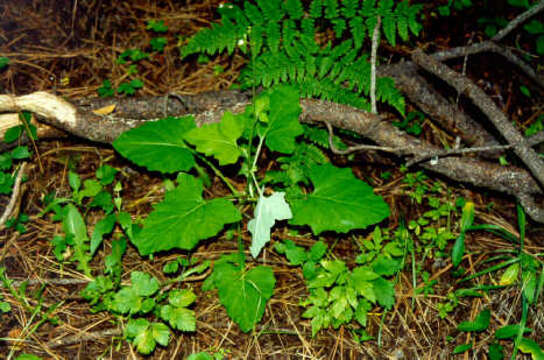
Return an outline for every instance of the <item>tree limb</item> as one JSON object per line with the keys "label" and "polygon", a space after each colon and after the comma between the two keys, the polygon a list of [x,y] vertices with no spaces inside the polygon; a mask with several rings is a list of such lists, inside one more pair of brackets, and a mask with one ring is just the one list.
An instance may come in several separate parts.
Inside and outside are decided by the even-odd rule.
{"label": "tree limb", "polygon": [[539,157],[537,153],[532,149],[524,138],[510,122],[504,114],[486,94],[482,90],[466,77],[462,76],[434,59],[430,56],[426,55],[420,50],[416,50],[412,55],[413,61],[424,69],[435,75],[445,81],[459,92],[464,94],[472,100],[489,119],[509,144],[513,146],[513,150],[524,163],[531,171],[534,176],[544,185],[544,163]]}

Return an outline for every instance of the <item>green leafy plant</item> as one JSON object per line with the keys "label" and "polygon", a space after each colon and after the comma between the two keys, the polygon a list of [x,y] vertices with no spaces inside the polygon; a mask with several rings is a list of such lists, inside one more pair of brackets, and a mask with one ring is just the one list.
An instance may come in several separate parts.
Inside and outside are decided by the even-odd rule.
{"label": "green leafy plant", "polygon": [[[183,57],[196,53],[216,54],[226,50],[230,54],[236,49],[249,56],[249,63],[242,71],[239,79],[242,89],[262,85],[266,87],[279,83],[289,83],[297,87],[303,97],[316,97],[368,109],[370,104],[360,95],[368,95],[370,79],[370,65],[364,50],[365,42],[371,35],[379,17],[381,21],[381,30],[390,44],[395,47],[398,36],[404,41],[408,40],[410,32],[417,35],[422,28],[416,18],[422,6],[410,5],[408,1],[395,2],[391,0],[365,1],[352,0],[340,2],[336,0],[314,0],[307,7],[299,0],[284,1],[278,0],[258,0],[245,2],[243,7],[233,4],[224,4],[219,7],[220,22],[198,32],[180,49]],[[377,82],[377,93],[379,100],[391,105],[402,114],[404,113],[404,99],[394,87],[393,81],[389,78],[380,78]],[[332,29],[332,34],[324,37],[325,29]],[[316,41],[316,37],[326,39],[322,41]]]}
{"label": "green leafy plant", "polygon": [[[544,287],[544,263],[538,256],[527,253],[524,248],[524,243],[526,223],[525,215],[520,205],[517,205],[519,235],[514,234],[499,226],[490,224],[473,225],[471,216],[466,216],[464,222],[467,226],[463,232],[467,233],[471,231],[486,231],[499,236],[512,243],[518,247],[516,251],[500,255],[495,258],[500,262],[474,274],[459,280],[460,283],[491,273],[504,269],[498,285],[481,288],[485,290],[517,285],[520,287],[522,303],[522,315],[519,323],[498,329],[495,335],[497,339],[512,339],[514,343],[513,359],[515,358],[518,350],[530,354],[533,359],[541,359],[544,353],[541,347],[534,341],[523,336],[531,330],[526,328],[527,319],[530,305],[535,305]],[[476,325],[471,327],[469,323],[462,331],[479,331]],[[486,309],[484,320],[488,317]],[[483,321],[479,321],[480,326]]]}
{"label": "green leafy plant", "polygon": [[[354,321],[364,328],[367,324],[367,314],[375,305],[379,305],[388,310],[394,303],[394,282],[388,279],[402,269],[403,259],[403,251],[397,251],[398,245],[395,241],[385,242],[383,248],[381,245],[382,231],[376,226],[373,236],[375,240],[372,245],[371,254],[364,253],[358,257],[358,262],[365,265],[357,266],[350,270],[346,266],[345,262],[340,260],[329,260],[324,258],[327,252],[327,246],[322,241],[318,241],[308,250],[296,245],[291,239],[276,243],[275,249],[279,254],[284,254],[291,265],[302,267],[303,274],[310,293],[309,297],[301,301],[301,306],[308,308],[301,316],[311,319],[312,331],[314,337],[318,332],[331,326],[335,328],[345,324],[350,324]],[[363,336],[357,328],[350,326],[359,340],[364,341]]]}
{"label": "green leafy plant", "polygon": [[[250,203],[254,205],[253,217],[248,224],[248,231],[252,234],[251,255],[256,258],[270,239],[272,230],[280,222],[287,221],[292,226],[307,226],[316,234],[326,231],[346,232],[357,229],[363,229],[384,219],[389,213],[387,204],[373,193],[371,186],[355,178],[349,169],[340,169],[328,163],[320,164],[314,163],[299,172],[296,182],[286,180],[288,187],[282,189],[279,182],[272,181],[266,177],[259,179],[258,166],[260,156],[266,148],[285,157],[284,164],[289,164],[288,157],[293,157],[299,147],[296,139],[305,132],[298,120],[300,109],[298,92],[291,87],[283,86],[265,92],[255,99],[255,103],[240,114],[225,113],[220,123],[204,125],[197,129],[193,117],[169,118],[146,124],[123,134],[114,142],[115,149],[138,165],[164,173],[178,173],[175,186],[167,192],[163,201],[156,205],[144,222],[143,227],[131,240],[143,256],[171,249],[191,250],[202,240],[217,236],[226,225],[238,223],[242,218],[239,206]],[[275,280],[272,270],[267,267],[246,268],[245,256],[241,253],[234,257],[226,256],[216,262],[207,288],[217,288],[220,300],[230,317],[245,331],[250,331],[263,315],[267,300],[272,296]],[[220,178],[232,194],[227,197],[207,199],[202,198],[203,181],[187,172],[200,166],[204,165]],[[221,171],[222,166],[239,166],[240,172],[246,179],[246,188],[242,191],[234,186]],[[267,184],[275,190],[269,195],[265,194]],[[238,230],[239,248],[243,248]]]}

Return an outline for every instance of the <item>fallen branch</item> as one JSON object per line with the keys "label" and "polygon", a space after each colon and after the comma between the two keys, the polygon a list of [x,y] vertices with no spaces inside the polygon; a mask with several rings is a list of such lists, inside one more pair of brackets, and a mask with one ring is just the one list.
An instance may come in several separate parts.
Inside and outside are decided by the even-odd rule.
{"label": "fallen branch", "polygon": [[[374,142],[379,146],[394,149],[396,153],[402,156],[410,156],[443,150],[404,133],[377,115],[347,106],[319,100],[303,99],[301,103],[302,109],[301,121],[309,123],[329,123],[335,127],[352,131]],[[471,158],[459,157],[442,158],[436,163],[424,162],[420,164],[423,168],[443,175],[453,180],[471,184],[514,196],[521,201],[521,196],[526,199],[542,193],[542,189],[530,174],[525,170],[511,166],[507,167],[498,164]],[[65,102],[65,106],[70,106],[76,115],[75,121],[65,122],[61,119],[44,118],[39,120],[55,125],[68,132],[98,142],[109,143],[121,133],[150,120],[124,117],[138,113],[138,109],[128,105],[143,102],[124,99],[97,99],[95,104],[93,100],[86,100],[86,107],[77,107]],[[179,98],[167,98],[167,109],[176,106],[184,110],[177,114],[169,114],[180,116],[193,113],[198,125],[219,121],[226,110],[236,113],[243,111],[250,102],[246,95],[233,91],[224,91],[220,93],[205,93],[192,96],[182,96],[183,107]],[[145,114],[152,120],[163,115],[165,97],[147,98],[146,102],[157,104],[158,108],[153,109],[147,105]],[[115,116],[98,116],[91,111],[112,103],[116,104]],[[534,206],[529,213],[534,220],[544,223],[544,210]],[[522,204],[529,205],[529,200],[524,200]],[[4,110],[0,106],[0,112]]]}
{"label": "fallen branch", "polygon": [[434,59],[430,56],[426,55],[420,50],[416,50],[412,55],[413,61],[424,69],[445,81],[459,92],[464,94],[472,100],[475,105],[479,107],[509,144],[513,146],[513,150],[529,169],[542,185],[544,185],[544,163],[523,137],[504,114],[486,94],[480,88],[467,78],[457,73]]}

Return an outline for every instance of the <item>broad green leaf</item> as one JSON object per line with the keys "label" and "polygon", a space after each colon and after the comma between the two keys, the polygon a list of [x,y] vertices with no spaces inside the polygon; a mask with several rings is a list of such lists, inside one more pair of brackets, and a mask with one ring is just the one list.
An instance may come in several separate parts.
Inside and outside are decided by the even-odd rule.
{"label": "broad green leaf", "polygon": [[452,249],[452,264],[455,268],[456,267],[460,264],[464,255],[465,249],[465,233],[463,230],[456,239]]}
{"label": "broad green leaf", "polygon": [[[513,324],[511,325],[507,325],[500,328],[496,330],[495,335],[496,339],[508,339],[515,338],[518,334],[520,330],[520,325],[518,324]],[[528,333],[532,332],[532,329],[528,328],[525,328],[523,332]]]}
{"label": "broad green leaf", "polygon": [[293,217],[289,222],[294,225],[309,225],[315,235],[328,230],[344,233],[354,229],[363,229],[370,225],[380,222],[389,215],[389,208],[382,198],[374,194],[372,188],[367,184],[354,176],[350,169],[340,169],[330,164],[315,165],[311,168],[309,177],[314,187],[313,192],[287,199],[291,205]]}
{"label": "broad green leaf", "polygon": [[373,288],[376,295],[376,299],[378,303],[386,309],[391,309],[395,303],[395,291],[393,281],[389,281],[381,277],[372,281]]}
{"label": "broad green leaf", "polygon": [[487,329],[489,326],[491,314],[490,310],[486,309],[478,314],[474,321],[468,321],[462,322],[458,325],[457,329],[461,331],[468,332],[481,332]]}
{"label": "broad green leaf", "polygon": [[533,360],[544,360],[544,352],[542,348],[533,340],[527,338],[523,338],[520,342],[519,346],[519,350],[523,352],[531,355],[532,359]]}
{"label": "broad green leaf", "polygon": [[16,146],[11,152],[11,157],[14,159],[23,159],[28,158],[30,157],[30,153],[27,146]]}
{"label": "broad green leaf", "polygon": [[88,237],[85,223],[78,209],[72,204],[68,204],[66,207],[65,214],[63,218],[63,229],[67,236],[71,236],[74,244],[74,257],[79,263],[77,268],[84,271],[87,276],[91,276],[91,271],[89,266],[89,262],[91,258],[88,252]]}
{"label": "broad green leaf", "polygon": [[117,219],[115,214],[110,214],[96,223],[96,224],[91,237],[90,248],[90,253],[92,257],[102,242],[104,235],[111,233],[115,224]]}
{"label": "broad green leaf", "polygon": [[260,196],[254,212],[254,219],[251,219],[248,223],[248,229],[252,235],[252,243],[250,249],[252,256],[256,258],[266,243],[270,241],[271,228],[273,227],[276,221],[286,220],[291,218],[292,214],[289,206],[285,200],[285,192],[277,192],[270,196],[271,197]]}
{"label": "broad green leaf", "polygon": [[188,131],[195,127],[193,116],[185,116],[187,117],[177,118],[170,117],[154,122],[150,122],[121,134],[113,143],[114,148],[122,155],[140,166],[144,166],[149,170],[154,170],[166,173],[171,173],[179,171],[186,171],[192,168],[195,163],[191,152],[184,143],[183,138]]}
{"label": "broad green leaf", "polygon": [[520,268],[520,263],[519,262],[513,264],[508,267],[502,275],[499,282],[499,285],[511,285],[516,282],[517,282]]}
{"label": "broad green leaf", "polygon": [[272,295],[275,284],[275,278],[272,269],[268,267],[260,266],[247,271],[240,271],[238,267],[226,262],[215,265],[214,274],[218,274],[215,277],[215,283],[218,289],[220,301],[225,307],[230,318],[239,325],[242,332],[247,332],[254,328],[255,324],[260,321],[264,313],[266,303]]}
{"label": "broad green leaf", "polygon": [[225,112],[220,123],[216,123],[203,125],[199,128],[194,128],[190,130],[184,135],[184,139],[196,146],[196,150],[209,156],[213,156],[218,160],[220,165],[226,165],[236,163],[241,154],[241,150],[237,143],[244,131],[245,125],[241,116],[236,116],[229,112]]}
{"label": "broad green leaf", "polygon": [[195,247],[199,241],[214,236],[227,224],[241,220],[241,215],[234,205],[226,199],[203,200],[202,195],[203,188],[201,181],[187,174],[182,174],[178,177],[179,187],[166,193],[165,198],[161,203],[155,205],[154,209],[145,221],[143,230],[136,235],[133,241],[141,255],[148,255],[155,252],[176,248],[189,250]]}
{"label": "broad green leaf", "polygon": [[310,248],[309,254],[308,254],[310,259],[315,262],[320,261],[326,253],[328,248],[327,247],[327,246],[323,241],[319,240]]}
{"label": "broad green leaf", "polygon": [[279,86],[270,91],[269,109],[270,107],[268,126],[266,130],[266,144],[270,150],[288,154],[293,153],[295,146],[295,138],[305,132],[299,121],[299,117],[301,112],[300,102],[300,96],[297,90],[289,86]]}

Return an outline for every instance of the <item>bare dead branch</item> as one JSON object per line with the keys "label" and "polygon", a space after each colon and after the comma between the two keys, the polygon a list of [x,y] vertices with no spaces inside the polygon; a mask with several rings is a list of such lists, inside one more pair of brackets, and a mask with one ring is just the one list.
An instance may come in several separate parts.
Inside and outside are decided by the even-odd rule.
{"label": "bare dead branch", "polygon": [[541,184],[544,184],[544,162],[540,159],[538,155],[529,145],[524,138],[510,122],[504,114],[486,94],[480,88],[467,78],[457,73],[434,59],[430,56],[426,55],[420,50],[416,50],[412,55],[413,61],[424,69],[435,75],[446,82],[457,90],[470,98],[476,106],[480,108],[510,145],[512,145],[514,151],[518,156],[531,171]]}
{"label": "bare dead branch", "polygon": [[11,216],[19,198],[21,195],[21,185],[23,177],[24,176],[27,164],[25,161],[20,166],[19,170],[16,176],[10,199],[0,218],[0,229],[4,228],[4,225],[9,218]]}

